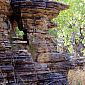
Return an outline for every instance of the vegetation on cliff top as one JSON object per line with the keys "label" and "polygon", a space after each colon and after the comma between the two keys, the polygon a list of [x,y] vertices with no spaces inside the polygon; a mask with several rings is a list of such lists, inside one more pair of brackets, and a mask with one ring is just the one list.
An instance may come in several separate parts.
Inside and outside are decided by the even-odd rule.
{"label": "vegetation on cliff top", "polygon": [[54,29],[49,31],[51,32],[50,33],[54,35],[59,39],[59,38],[63,38],[62,39],[64,42],[64,46],[67,47],[69,52],[71,53],[75,53],[77,57],[78,56],[85,56],[85,0],[62,0],[64,1],[60,0],[53,0],[55,1],[59,1],[63,3],[69,4],[70,5],[69,9],[64,11],[60,12],[60,15],[56,18],[53,19],[52,22],[57,22],[58,24],[58,28],[57,26],[54,31]]}

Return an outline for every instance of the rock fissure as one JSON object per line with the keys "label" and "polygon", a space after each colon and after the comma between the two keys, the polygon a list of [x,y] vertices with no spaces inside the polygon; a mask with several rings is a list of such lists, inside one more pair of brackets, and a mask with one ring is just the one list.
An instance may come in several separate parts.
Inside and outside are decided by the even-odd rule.
{"label": "rock fissure", "polygon": [[[68,8],[68,5],[65,5],[57,2],[53,2],[48,0],[44,1],[46,0],[11,0],[11,4],[10,6],[10,1],[6,2],[6,0],[1,1],[1,0],[0,1],[0,24],[0,85],[43,85],[68,85],[67,74],[69,70],[70,69],[74,68],[74,66],[72,62],[70,62],[70,58],[69,57],[67,58],[68,55],[64,53],[61,53],[57,52],[56,46],[53,42],[52,40],[53,36],[50,36],[48,33],[49,28],[55,27],[57,25],[49,21],[51,20],[51,19],[58,15],[60,11]],[[20,37],[16,36],[15,31],[17,25],[18,27],[18,28],[24,32],[24,35],[22,40]],[[4,21],[4,17],[7,21],[7,23],[5,23]],[[9,21],[10,24],[8,24]],[[7,18],[10,17],[9,19]]]}

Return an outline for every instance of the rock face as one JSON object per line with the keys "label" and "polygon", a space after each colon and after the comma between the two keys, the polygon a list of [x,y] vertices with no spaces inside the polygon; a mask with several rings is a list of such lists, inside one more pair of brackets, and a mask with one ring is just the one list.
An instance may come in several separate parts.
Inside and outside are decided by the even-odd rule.
{"label": "rock face", "polygon": [[[68,8],[68,6],[59,3],[46,0],[11,0],[11,4],[10,6],[10,2],[5,0],[0,0],[0,85],[68,85],[67,80],[67,75],[68,71],[72,66],[72,65],[69,61],[68,55],[63,53],[58,53],[56,49],[56,45],[53,43],[52,39],[53,37],[48,34],[49,27],[50,28],[54,27],[57,25],[53,23],[50,20],[59,14],[60,10],[63,10]],[[16,36],[15,31],[14,29],[16,25],[18,26],[20,30],[21,30],[25,33],[24,36],[24,40]],[[14,22],[18,23],[14,26]],[[28,44],[29,42],[29,46]]]}

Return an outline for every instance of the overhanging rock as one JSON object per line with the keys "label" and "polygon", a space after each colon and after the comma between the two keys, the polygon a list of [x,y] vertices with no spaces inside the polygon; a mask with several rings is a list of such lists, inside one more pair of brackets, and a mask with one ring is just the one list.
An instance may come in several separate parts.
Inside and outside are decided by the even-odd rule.
{"label": "overhanging rock", "polygon": [[[49,28],[55,27],[57,24],[52,23],[51,20],[52,19],[58,15],[61,10],[64,10],[68,8],[69,6],[57,2],[53,2],[48,0],[11,0],[11,2],[7,0],[8,1],[4,0],[2,1],[0,0],[0,43],[0,84],[3,85],[1,84],[7,85],[5,84],[14,85],[61,85],[65,84],[68,85],[67,80],[67,74],[69,70],[73,65],[69,60],[71,59],[67,58],[69,59],[66,58],[66,54],[60,53],[57,52],[56,46],[53,42],[52,40],[53,36],[50,36],[48,33]],[[18,25],[18,28],[24,32],[24,40],[17,36],[16,37],[15,29]],[[29,40],[29,44],[28,46],[28,42]]]}

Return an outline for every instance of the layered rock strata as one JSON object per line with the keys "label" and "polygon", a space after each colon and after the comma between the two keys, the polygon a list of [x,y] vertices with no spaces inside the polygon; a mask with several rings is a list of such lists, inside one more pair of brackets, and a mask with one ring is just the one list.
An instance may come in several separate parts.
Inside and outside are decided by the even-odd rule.
{"label": "layered rock strata", "polygon": [[[46,0],[27,0],[29,1],[23,0],[11,0],[11,2],[4,0],[2,1],[0,0],[1,4],[0,2],[0,84],[3,85],[68,85],[67,80],[67,74],[70,68],[72,68],[72,63],[68,61],[70,61],[70,59],[68,57],[69,55],[62,53],[58,53],[56,47],[55,43],[54,45],[52,38],[54,37],[48,34],[48,30],[51,28],[56,26],[57,24],[51,22],[51,18],[52,19],[58,15],[61,10],[64,10],[68,8],[68,6],[57,2],[54,2]],[[19,37],[16,36],[14,24],[15,20],[17,23],[18,28],[27,34],[24,34],[25,38],[24,40]],[[28,43],[29,41],[29,45]]]}

